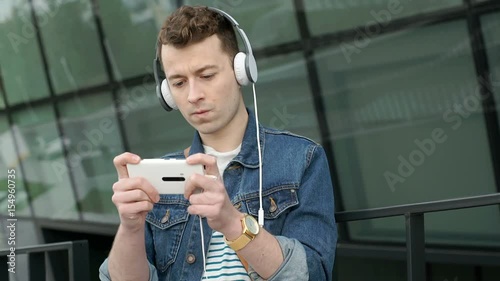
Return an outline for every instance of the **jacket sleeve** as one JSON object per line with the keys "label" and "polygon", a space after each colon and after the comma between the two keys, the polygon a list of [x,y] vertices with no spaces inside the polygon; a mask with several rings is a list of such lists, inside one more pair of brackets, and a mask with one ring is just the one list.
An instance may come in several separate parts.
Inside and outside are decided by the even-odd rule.
{"label": "jacket sleeve", "polygon": [[[108,257],[101,265],[99,269],[99,279],[102,281],[111,281],[111,279],[109,275],[108,266]],[[149,270],[149,281],[158,281],[158,279],[156,269],[153,265],[148,262]]]}
{"label": "jacket sleeve", "polygon": [[[304,280],[309,280],[309,276],[308,271],[306,260],[306,254],[303,246],[298,240],[285,237],[281,236],[276,236],[281,248],[284,259],[283,263],[281,265],[275,273],[267,280],[271,281],[286,280],[295,280],[299,281]],[[252,267],[249,267],[249,275],[252,281],[263,281],[266,280],[259,276],[257,272],[254,271]]]}
{"label": "jacket sleeve", "polygon": [[[334,214],[334,201],[333,188],[326,155],[321,145],[312,145],[307,154],[307,163],[299,189],[299,206],[290,212],[286,218],[281,236],[276,236],[283,252],[284,261],[278,270],[269,280],[275,281],[288,280],[332,280],[332,276],[337,240],[337,229]],[[263,280],[250,268],[249,273],[253,280]]]}
{"label": "jacket sleeve", "polygon": [[[146,222],[145,228],[146,250],[147,257],[148,261],[149,271],[149,277],[148,281],[158,281],[158,277],[156,268],[155,267],[151,262],[154,260],[154,256],[153,245],[148,245],[148,241],[152,241],[151,232],[149,224]],[[102,281],[111,281],[111,278],[109,274],[108,263],[109,258],[106,258],[106,259],[101,265],[99,269],[99,279]]]}

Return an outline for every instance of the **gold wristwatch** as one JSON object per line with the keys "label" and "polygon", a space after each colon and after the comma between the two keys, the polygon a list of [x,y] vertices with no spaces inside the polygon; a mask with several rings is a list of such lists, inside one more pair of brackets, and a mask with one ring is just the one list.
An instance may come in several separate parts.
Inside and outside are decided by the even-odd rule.
{"label": "gold wristwatch", "polygon": [[241,235],[236,239],[232,241],[227,240],[224,236],[224,240],[228,246],[232,248],[235,252],[242,249],[250,242],[256,237],[260,230],[260,226],[255,218],[248,214],[245,214],[241,221],[243,230]]}

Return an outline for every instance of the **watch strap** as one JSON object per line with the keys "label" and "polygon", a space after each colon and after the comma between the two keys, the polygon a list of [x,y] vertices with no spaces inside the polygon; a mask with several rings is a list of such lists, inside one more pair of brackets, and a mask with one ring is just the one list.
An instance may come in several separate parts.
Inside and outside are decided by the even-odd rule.
{"label": "watch strap", "polygon": [[256,234],[251,233],[247,227],[245,219],[249,217],[257,224],[256,220],[251,216],[249,214],[245,214],[243,218],[241,218],[242,232],[242,234],[236,239],[232,241],[227,240],[225,236],[224,235],[224,240],[228,246],[232,248],[235,252],[240,250],[243,248],[250,242],[255,238],[259,231],[258,230]]}
{"label": "watch strap", "polygon": [[247,244],[253,240],[253,238],[249,237],[246,233],[242,233],[238,238],[232,241],[227,240],[224,235],[224,240],[228,246],[232,248],[235,252],[240,250],[246,246]]}

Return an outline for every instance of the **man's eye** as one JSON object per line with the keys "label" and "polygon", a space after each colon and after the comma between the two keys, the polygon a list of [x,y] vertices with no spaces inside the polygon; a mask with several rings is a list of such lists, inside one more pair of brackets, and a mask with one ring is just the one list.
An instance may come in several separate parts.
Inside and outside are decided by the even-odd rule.
{"label": "man's eye", "polygon": [[176,87],[180,87],[185,83],[182,81],[178,82],[173,83],[173,86]]}
{"label": "man's eye", "polygon": [[208,80],[214,77],[214,74],[210,74],[206,75],[204,75],[200,76],[204,79],[207,79]]}

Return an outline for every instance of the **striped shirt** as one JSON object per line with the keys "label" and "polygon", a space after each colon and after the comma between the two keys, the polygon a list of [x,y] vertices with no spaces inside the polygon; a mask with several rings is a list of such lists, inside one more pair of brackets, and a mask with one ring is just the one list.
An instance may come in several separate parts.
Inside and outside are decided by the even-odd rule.
{"label": "striped shirt", "polygon": [[223,235],[219,232],[214,232],[213,234],[208,248],[208,252],[206,260],[206,271],[201,280],[213,280],[250,281],[249,276],[234,250],[233,250],[224,242]]}
{"label": "striped shirt", "polygon": [[[206,272],[202,275],[202,280],[213,280],[250,281],[249,275],[235,252],[225,243],[222,233],[215,231],[212,235],[209,245],[206,260]],[[235,149],[228,152],[221,152],[217,151],[211,147],[203,145],[206,154],[216,156],[219,173],[222,176],[227,165],[241,150],[241,144]]]}

